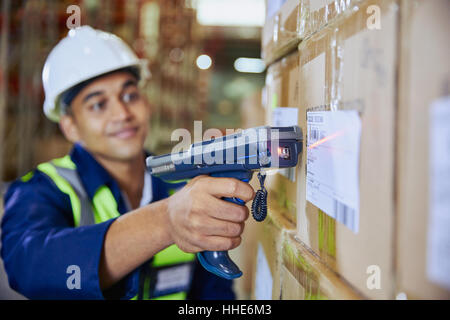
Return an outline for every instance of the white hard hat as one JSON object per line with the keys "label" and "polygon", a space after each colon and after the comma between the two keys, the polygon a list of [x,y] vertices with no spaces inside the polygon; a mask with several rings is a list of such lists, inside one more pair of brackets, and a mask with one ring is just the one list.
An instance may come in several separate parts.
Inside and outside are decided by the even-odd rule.
{"label": "white hard hat", "polygon": [[128,67],[136,67],[139,71],[141,80],[147,79],[150,75],[147,65],[147,61],[143,59],[139,59],[136,55],[124,41],[113,34],[94,29],[88,26],[83,26],[69,31],[68,35],[57,44],[50,53],[45,63],[42,74],[43,87],[45,92],[44,113],[52,121],[59,121],[60,111],[60,97],[65,91],[82,82],[112,71]]}

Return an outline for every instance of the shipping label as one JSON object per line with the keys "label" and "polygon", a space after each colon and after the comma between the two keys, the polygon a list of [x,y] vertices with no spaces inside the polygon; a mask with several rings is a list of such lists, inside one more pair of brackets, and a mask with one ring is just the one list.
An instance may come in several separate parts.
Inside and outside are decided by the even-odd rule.
{"label": "shipping label", "polygon": [[359,163],[361,127],[361,120],[357,111],[324,111],[307,113],[307,148],[306,199],[327,214],[349,228],[356,234],[359,230]]}
{"label": "shipping label", "polygon": [[430,110],[429,153],[430,158],[429,165],[429,184],[430,188],[429,197],[429,211],[427,273],[430,280],[450,290],[450,96],[438,100],[433,103]]}

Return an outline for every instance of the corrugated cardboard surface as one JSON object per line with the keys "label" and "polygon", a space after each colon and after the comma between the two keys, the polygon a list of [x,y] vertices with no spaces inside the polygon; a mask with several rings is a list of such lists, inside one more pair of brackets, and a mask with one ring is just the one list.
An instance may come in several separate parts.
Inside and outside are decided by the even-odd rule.
{"label": "corrugated cardboard surface", "polygon": [[[280,107],[284,107],[299,108],[299,102],[299,58],[298,53],[294,52],[271,66],[268,70],[266,80],[267,99],[266,122],[267,125],[272,125],[272,113],[275,108]],[[294,173],[294,181],[279,173],[270,172],[267,176],[265,185],[268,190],[268,199],[269,211],[281,212],[284,216],[294,224],[296,223],[297,215],[297,175],[299,168],[291,169]]]}
{"label": "corrugated cardboard surface", "polygon": [[293,233],[285,236],[283,240],[282,251],[283,261],[280,274],[281,278],[281,299],[301,299],[310,300],[333,299],[341,300],[342,299],[360,299],[364,297],[360,294],[334,272],[322,263],[318,257],[308,248],[303,244],[295,239]]}
{"label": "corrugated cardboard surface", "polygon": [[303,1],[300,0],[287,0],[275,15],[264,24],[262,35],[262,57],[267,65],[287,53],[294,48],[300,40],[299,28],[298,23],[301,20],[299,7]]}
{"label": "corrugated cardboard surface", "polygon": [[242,129],[250,128],[264,125],[265,117],[265,110],[262,105],[262,91],[257,91],[249,95],[244,98],[241,103],[241,111]]}
{"label": "corrugated cardboard surface", "polygon": [[[235,263],[239,266],[243,273],[242,277],[234,280],[234,289],[236,293],[237,299],[250,299],[252,292],[252,283],[254,275],[255,263],[257,256],[257,245],[258,231],[260,224],[251,217],[251,201],[246,204],[250,212],[250,216],[246,222],[244,231],[241,237],[242,241],[240,246],[229,252],[230,256]],[[265,110],[262,105],[262,91],[257,91],[242,100],[241,107],[242,128],[250,128],[264,125],[265,116]],[[256,192],[260,187],[259,181],[255,173],[249,183]]]}
{"label": "corrugated cardboard surface", "polygon": [[[280,299],[280,271],[282,260],[281,250],[282,248],[282,242],[285,234],[295,233],[295,225],[290,224],[282,215],[276,212],[271,212],[264,222],[258,224],[257,239],[258,242],[262,247],[269,266],[272,278],[272,299]],[[254,300],[255,296],[256,267],[259,267],[255,265],[253,270],[252,297]]]}
{"label": "corrugated cardboard surface", "polygon": [[231,258],[239,267],[244,274],[239,278],[234,280],[234,284],[233,284],[237,300],[243,300],[250,299],[252,291],[252,283],[254,275],[255,263],[257,260],[257,252],[258,222],[255,221],[250,217],[246,223],[244,232],[241,237],[242,239],[240,246],[230,251],[229,254]]}
{"label": "corrugated cardboard surface", "polygon": [[[245,228],[241,237],[242,239],[240,246],[230,251],[229,254],[231,258],[239,267],[244,274],[239,278],[234,280],[234,289],[236,293],[237,299],[250,299],[253,291],[254,274],[256,266],[257,257],[258,243],[263,235],[260,233],[263,227],[263,223],[254,220],[251,215],[251,202],[248,202],[247,205],[250,215],[245,224]],[[255,173],[249,184],[256,190],[259,188],[259,182]],[[293,225],[291,229],[295,228]]]}
{"label": "corrugated cardboard surface", "polygon": [[399,101],[399,126],[397,148],[397,197],[398,201],[397,236],[397,293],[404,292],[408,298],[423,299],[450,298],[450,292],[429,281],[426,274],[427,262],[427,241],[429,210],[429,152],[428,148],[429,134],[429,116],[431,103],[437,98],[450,95],[450,44],[449,40],[450,20],[450,2],[445,0],[425,1],[408,1],[402,1],[401,50]]}
{"label": "corrugated cardboard surface", "polygon": [[[272,299],[280,299],[284,300],[289,299],[300,300],[307,299],[311,300],[320,299],[360,299],[364,297],[354,289],[343,279],[329,268],[307,247],[296,239],[293,227],[281,215],[274,213],[265,222],[258,225],[258,230],[257,234],[258,242],[262,247],[265,256],[267,260],[272,278]],[[255,298],[256,278],[256,270],[253,270],[252,298]]]}
{"label": "corrugated cardboard surface", "polygon": [[[356,235],[348,228],[330,217],[306,200],[305,189],[298,193],[297,227],[299,239],[312,249],[329,266],[365,295],[371,298],[392,298],[394,293],[393,262],[394,192],[393,188],[394,174],[394,146],[395,132],[394,128],[396,93],[396,76],[399,11],[396,1],[379,1],[366,1],[350,15],[331,24],[300,44],[300,127],[306,128],[306,112],[311,111],[357,110],[361,118],[362,128],[360,148],[359,182],[360,204],[360,220],[359,231]],[[377,5],[381,10],[382,23],[381,30],[368,30],[367,25],[367,9],[369,5]],[[366,284],[369,276],[367,268],[373,265],[378,266],[381,273],[381,288],[370,290]],[[300,185],[305,186],[306,176],[305,160],[301,162]]]}
{"label": "corrugated cardboard surface", "polygon": [[276,14],[268,18],[264,26],[262,36],[262,57],[266,63],[268,65],[293,50],[301,40],[306,38],[313,33],[317,31],[341,15],[344,15],[358,0],[343,0],[339,1],[329,0],[286,0]]}

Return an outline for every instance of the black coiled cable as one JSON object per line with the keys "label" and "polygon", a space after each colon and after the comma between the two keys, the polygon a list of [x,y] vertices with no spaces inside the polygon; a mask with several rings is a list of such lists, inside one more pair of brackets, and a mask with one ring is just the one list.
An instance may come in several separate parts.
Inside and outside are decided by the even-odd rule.
{"label": "black coiled cable", "polygon": [[259,171],[258,176],[258,177],[261,187],[256,193],[255,197],[252,203],[252,214],[254,219],[259,222],[263,221],[266,218],[267,214],[267,191],[264,186],[264,182],[266,177],[265,173],[263,176]]}

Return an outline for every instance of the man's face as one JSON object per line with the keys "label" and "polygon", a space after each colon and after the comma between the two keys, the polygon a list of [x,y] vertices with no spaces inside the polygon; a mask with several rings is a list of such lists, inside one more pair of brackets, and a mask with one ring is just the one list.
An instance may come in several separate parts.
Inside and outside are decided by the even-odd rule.
{"label": "man's face", "polygon": [[150,108],[139,92],[137,86],[137,80],[129,72],[116,72],[99,78],[89,84],[78,93],[71,105],[71,114],[61,117],[60,124],[67,138],[73,142],[81,142],[88,150],[97,155],[115,160],[125,161],[133,159],[141,153],[147,133],[150,114]]}

